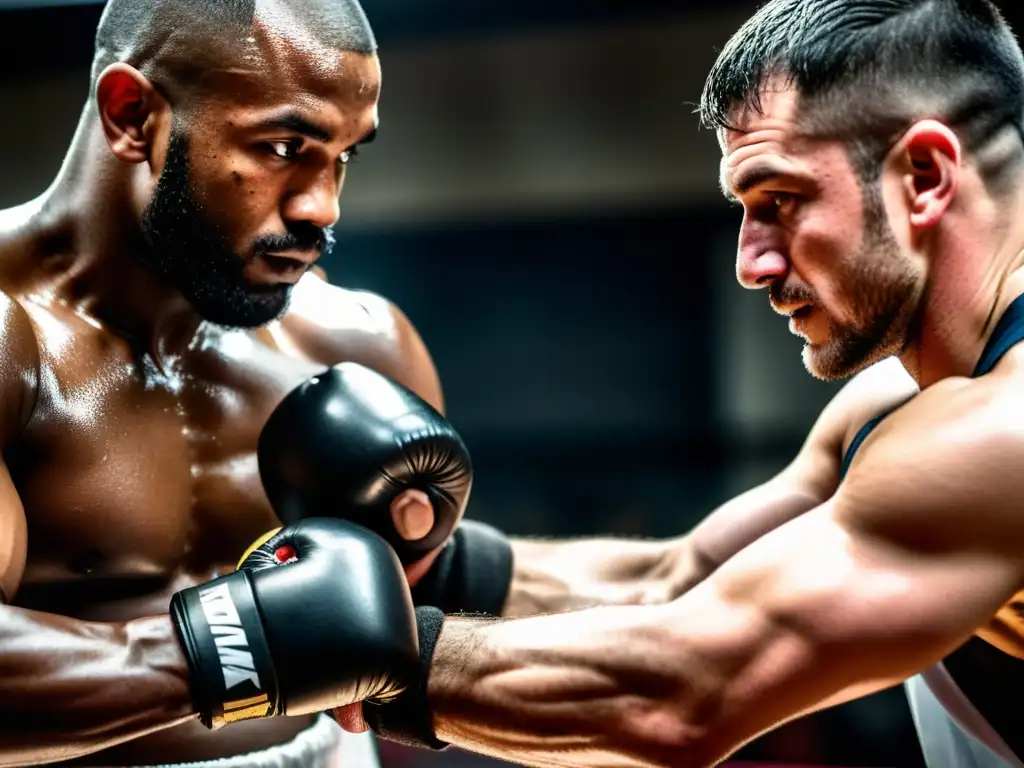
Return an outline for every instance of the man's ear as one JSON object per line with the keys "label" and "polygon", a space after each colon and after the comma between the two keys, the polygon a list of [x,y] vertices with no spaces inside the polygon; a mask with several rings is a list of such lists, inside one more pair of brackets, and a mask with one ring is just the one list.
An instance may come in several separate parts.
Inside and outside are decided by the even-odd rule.
{"label": "man's ear", "polygon": [[156,125],[167,110],[167,103],[154,87],[151,81],[130,65],[117,63],[106,68],[98,79],[96,96],[100,120],[108,144],[113,154],[121,161],[127,163],[141,163],[150,159]]}
{"label": "man's ear", "polygon": [[899,175],[902,201],[912,230],[920,233],[937,225],[956,197],[959,186],[962,155],[962,146],[958,136],[947,125],[927,118],[912,125],[890,152],[886,161],[887,171]]}

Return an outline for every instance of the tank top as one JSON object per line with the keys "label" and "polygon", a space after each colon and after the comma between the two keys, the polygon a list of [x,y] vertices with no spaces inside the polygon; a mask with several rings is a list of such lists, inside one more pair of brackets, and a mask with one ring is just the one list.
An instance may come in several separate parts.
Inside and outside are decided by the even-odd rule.
{"label": "tank top", "polygon": [[[1023,591],[999,611],[992,622],[939,664],[906,682],[906,690],[926,761],[930,768],[1024,768],[1024,659],[1014,655],[1006,638],[1024,641],[1024,595]],[[1013,301],[1000,319],[972,374],[976,378],[988,374],[1011,348],[1024,339],[1024,295]],[[905,402],[867,422],[854,437],[843,458],[841,477],[845,477],[856,453],[875,428]]]}

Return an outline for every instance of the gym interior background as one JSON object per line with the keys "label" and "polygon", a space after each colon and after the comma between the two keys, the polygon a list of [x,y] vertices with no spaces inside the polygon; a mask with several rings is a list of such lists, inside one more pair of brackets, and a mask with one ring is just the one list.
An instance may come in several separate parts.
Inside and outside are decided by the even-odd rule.
{"label": "gym interior background", "polygon": [[[791,459],[821,406],[836,390],[804,373],[799,343],[770,309],[764,294],[744,291],[735,283],[733,257],[739,211],[726,205],[717,188],[719,150],[712,133],[699,130],[693,107],[717,50],[757,6],[749,0],[521,0],[514,3],[469,0],[363,0],[379,39],[384,75],[380,134],[349,170],[335,251],[323,264],[332,282],[382,293],[402,307],[426,339],[444,382],[449,415],[473,452],[477,474],[469,514],[519,535],[573,537],[607,533],[658,537],[684,533],[720,502],[770,476]],[[0,206],[14,205],[42,192],[58,169],[87,93],[92,39],[102,2],[0,2]],[[922,764],[902,694],[896,689],[794,723],[750,745],[738,758],[751,761],[913,768]],[[497,765],[469,755],[432,756],[383,747],[386,768]],[[1004,8],[1017,29],[1024,20],[1024,7]]]}

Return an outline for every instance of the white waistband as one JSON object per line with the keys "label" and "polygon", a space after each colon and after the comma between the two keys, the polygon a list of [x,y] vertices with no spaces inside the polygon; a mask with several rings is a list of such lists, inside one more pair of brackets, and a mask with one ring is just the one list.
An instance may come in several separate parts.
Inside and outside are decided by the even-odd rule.
{"label": "white waistband", "polygon": [[[376,747],[372,734],[355,735],[346,733],[327,715],[321,715],[314,724],[286,743],[255,752],[206,761],[149,766],[145,768],[380,768]],[[119,766],[115,768],[131,768],[126,766]]]}

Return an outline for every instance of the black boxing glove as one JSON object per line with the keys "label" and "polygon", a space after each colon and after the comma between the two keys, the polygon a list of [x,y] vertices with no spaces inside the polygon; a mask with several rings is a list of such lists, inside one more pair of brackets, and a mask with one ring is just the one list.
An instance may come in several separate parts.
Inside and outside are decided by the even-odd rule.
{"label": "black boxing glove", "polygon": [[[404,564],[412,564],[445,544],[463,516],[472,484],[472,468],[468,451],[453,427],[431,406],[407,388],[363,366],[344,362],[305,382],[286,396],[265,424],[259,440],[258,455],[261,479],[275,512],[287,524],[309,517],[341,517],[369,528],[390,543]],[[418,541],[406,541],[394,527],[390,505],[400,495],[411,488],[427,493],[434,510],[433,530]]]}
{"label": "black boxing glove", "polygon": [[446,614],[462,613],[500,616],[511,586],[513,571],[513,550],[508,537],[496,528],[476,521],[463,520],[453,536],[425,576],[412,590],[414,604],[418,606],[435,606]]}
{"label": "black boxing glove", "polygon": [[384,701],[397,695],[421,675],[416,619],[404,572],[392,548],[372,532],[337,519],[308,519],[258,541],[233,573],[173,595],[170,612],[187,659],[193,700],[203,723],[213,730],[235,721],[283,715],[311,714],[362,701]]}

